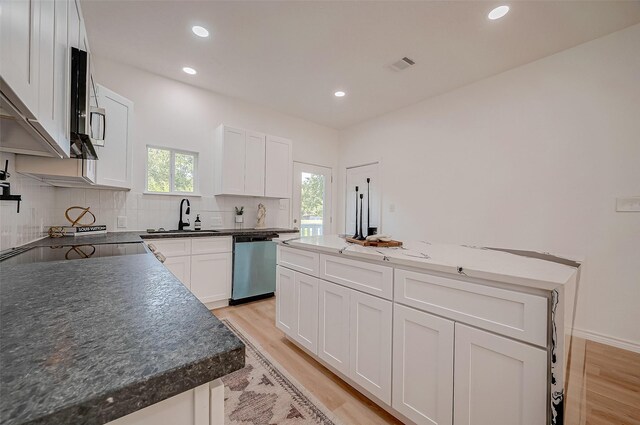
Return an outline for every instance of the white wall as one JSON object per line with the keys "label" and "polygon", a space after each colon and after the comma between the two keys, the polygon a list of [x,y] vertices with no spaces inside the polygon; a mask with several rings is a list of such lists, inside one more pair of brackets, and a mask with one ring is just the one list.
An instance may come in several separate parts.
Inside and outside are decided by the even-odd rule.
{"label": "white wall", "polygon": [[[382,159],[383,231],[401,239],[416,239],[490,246],[531,249],[583,257],[585,261],[576,327],[640,345],[640,213],[616,213],[615,198],[640,194],[640,24],[624,30],[347,129],[341,135],[341,174],[346,166]],[[396,212],[388,212],[393,204]]]}
{"label": "white wall", "polygon": [[134,107],[133,192],[138,199],[137,203],[129,203],[139,209],[154,209],[154,205],[170,211],[161,218],[137,214],[137,228],[156,227],[164,225],[176,226],[179,197],[162,198],[148,195],[139,195],[144,191],[146,148],[147,144],[172,147],[199,152],[199,188],[204,198],[194,201],[201,204],[200,210],[192,208],[192,212],[205,212],[203,227],[211,227],[211,217],[222,216],[226,227],[231,224],[233,205],[245,205],[247,226],[252,228],[255,224],[255,212],[258,201],[267,205],[267,226],[290,226],[289,205],[286,201],[286,210],[280,210],[278,201],[253,198],[225,197],[213,197],[214,172],[213,167],[213,144],[215,128],[222,124],[254,130],[291,139],[293,143],[293,156],[295,161],[307,162],[337,169],[338,131],[259,106],[208,91],[135,68],[98,57],[94,59],[97,82],[133,101]]}
{"label": "white wall", "polygon": [[0,251],[21,245],[43,237],[54,219],[55,211],[50,207],[54,204],[55,194],[54,188],[35,179],[15,173],[15,154],[0,152],[0,166],[4,169],[5,160],[9,159],[9,166],[8,170],[11,176],[8,180],[11,185],[11,194],[22,195],[19,214],[17,210],[17,203],[13,201],[0,201]]}

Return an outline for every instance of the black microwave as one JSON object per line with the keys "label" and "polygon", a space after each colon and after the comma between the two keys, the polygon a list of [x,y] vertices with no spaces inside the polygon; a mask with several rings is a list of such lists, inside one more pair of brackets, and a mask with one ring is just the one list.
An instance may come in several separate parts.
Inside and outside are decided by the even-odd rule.
{"label": "black microwave", "polygon": [[71,48],[70,105],[70,134],[71,156],[76,158],[91,159],[98,159],[94,146],[104,146],[105,126],[106,117],[104,109],[98,107],[94,84],[91,76],[89,64],[89,54],[85,51],[75,48]]}

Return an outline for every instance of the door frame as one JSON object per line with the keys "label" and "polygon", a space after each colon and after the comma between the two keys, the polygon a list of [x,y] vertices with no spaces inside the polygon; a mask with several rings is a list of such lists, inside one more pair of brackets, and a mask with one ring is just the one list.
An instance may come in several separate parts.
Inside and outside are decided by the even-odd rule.
{"label": "door frame", "polygon": [[347,217],[347,204],[348,200],[346,199],[347,183],[348,178],[347,174],[349,169],[373,165],[378,165],[379,169],[380,179],[379,192],[378,196],[380,200],[379,207],[379,219],[378,230],[380,233],[382,226],[384,209],[383,208],[383,193],[382,186],[383,178],[382,174],[383,170],[383,163],[382,159],[373,159],[373,160],[346,165],[343,170],[344,171],[342,185],[343,183],[343,189],[341,194],[342,198],[341,200],[343,208],[341,213],[343,217],[342,229],[347,235],[351,233],[347,229],[348,218]]}
{"label": "door frame", "polygon": [[291,215],[291,219],[294,228],[301,229],[300,216],[301,201],[300,196],[301,181],[297,178],[301,172],[306,172],[325,175],[329,179],[325,183],[325,196],[323,208],[324,217],[323,222],[323,234],[333,234],[333,167],[307,163],[299,161],[293,161],[293,186]]}

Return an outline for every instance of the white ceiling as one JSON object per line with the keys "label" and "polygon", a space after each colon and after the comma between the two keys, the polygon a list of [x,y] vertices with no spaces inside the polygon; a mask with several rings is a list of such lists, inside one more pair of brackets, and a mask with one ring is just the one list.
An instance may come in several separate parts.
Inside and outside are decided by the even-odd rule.
{"label": "white ceiling", "polygon": [[[521,1],[347,2],[143,1],[83,0],[82,6],[93,53],[165,76],[251,102],[335,128],[342,128],[518,66],[640,22],[640,1]],[[512,8],[504,19],[490,21],[485,16],[494,6],[507,3]],[[412,58],[417,65],[402,72],[391,71],[389,65],[404,56]],[[209,39],[198,38],[190,31],[191,25],[202,25],[211,31]],[[199,72],[195,77],[181,72],[183,66],[191,66]],[[332,95],[338,89],[346,91],[348,96],[339,99]]]}

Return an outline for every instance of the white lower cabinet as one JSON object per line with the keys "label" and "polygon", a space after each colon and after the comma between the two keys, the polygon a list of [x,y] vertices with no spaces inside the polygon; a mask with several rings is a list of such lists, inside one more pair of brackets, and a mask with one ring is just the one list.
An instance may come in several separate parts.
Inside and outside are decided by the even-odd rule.
{"label": "white lower cabinet", "polygon": [[296,316],[295,297],[295,272],[277,265],[276,288],[276,326],[288,335],[295,336],[295,320]]}
{"label": "white lower cabinet", "polygon": [[231,282],[232,258],[232,253],[219,253],[213,254],[192,255],[191,260],[191,284],[190,288],[194,295],[196,295],[201,302],[208,303],[219,301],[228,300],[231,296],[230,292],[231,288],[228,282]]}
{"label": "white lower cabinet", "polygon": [[545,350],[480,330],[456,323],[455,328],[455,336],[454,421],[456,425],[485,424],[500,423],[514,425],[543,425],[547,423],[547,354]]}
{"label": "white lower cabinet", "polygon": [[163,265],[182,283],[188,288],[191,288],[190,278],[191,278],[191,256],[181,256],[179,257],[167,257]]}
{"label": "white lower cabinet", "polygon": [[350,291],[350,378],[388,405],[391,404],[392,319],[392,302],[356,291]]}
{"label": "white lower cabinet", "polygon": [[148,244],[166,257],[164,264],[196,297],[210,309],[226,306],[231,295],[233,254],[232,253],[232,241],[230,237],[196,237],[194,238],[179,238],[157,239],[149,240]]}
{"label": "white lower cabinet", "polygon": [[345,375],[349,375],[349,364],[350,360],[349,355],[350,333],[350,290],[341,286],[321,280],[319,280],[319,302],[318,306],[319,312],[318,356],[323,360]]}
{"label": "white lower cabinet", "polygon": [[318,279],[307,275],[296,273],[294,281],[295,283],[295,318],[294,337],[300,344],[313,353],[317,355],[318,313]]}
{"label": "white lower cabinet", "polygon": [[393,351],[393,394],[392,407],[417,424],[444,425],[452,425],[454,365],[454,322],[404,306],[396,304],[394,308]]}

